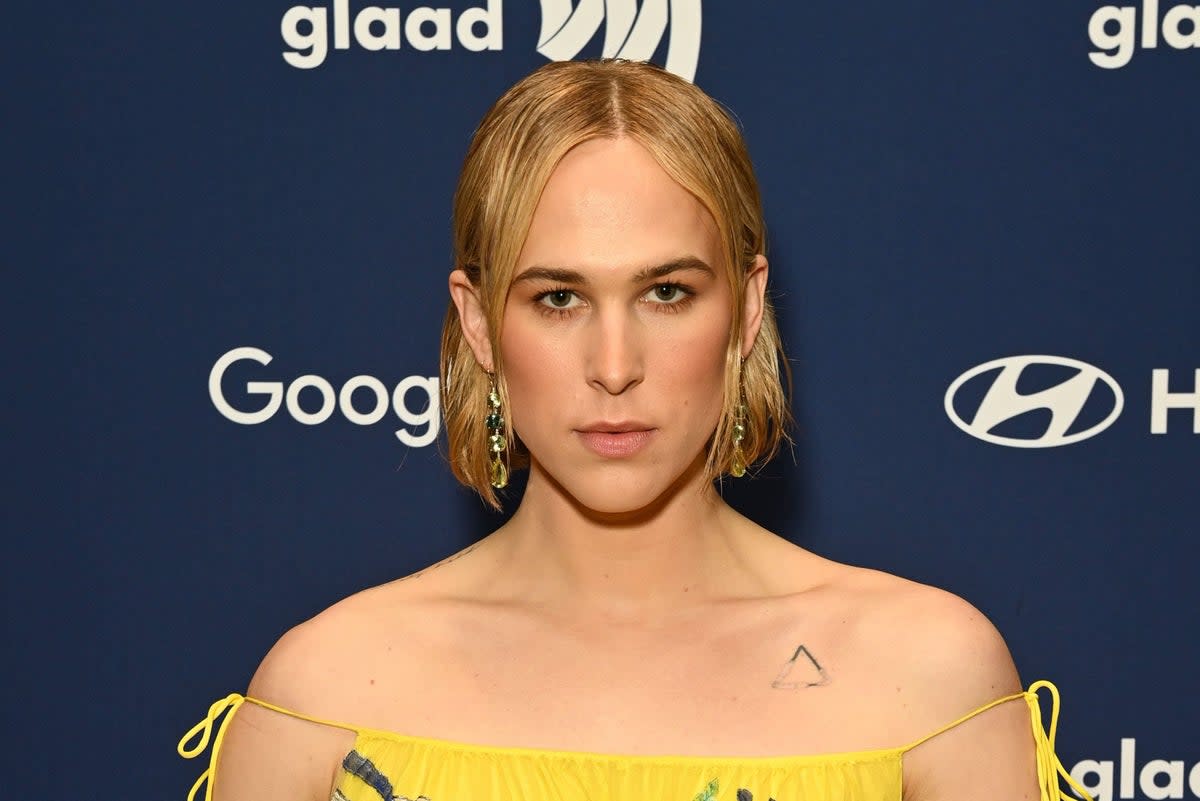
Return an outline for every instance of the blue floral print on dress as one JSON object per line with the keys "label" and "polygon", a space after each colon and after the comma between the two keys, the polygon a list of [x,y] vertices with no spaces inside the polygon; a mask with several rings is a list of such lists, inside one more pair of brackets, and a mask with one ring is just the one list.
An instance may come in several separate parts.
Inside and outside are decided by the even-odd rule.
{"label": "blue floral print on dress", "polygon": [[[422,794],[415,799],[411,799],[406,796],[394,795],[392,782],[367,758],[358,753],[357,750],[352,750],[343,760],[342,767],[348,773],[357,777],[377,792],[383,801],[432,801]],[[337,798],[338,792],[334,797],[334,801],[341,801]]]}

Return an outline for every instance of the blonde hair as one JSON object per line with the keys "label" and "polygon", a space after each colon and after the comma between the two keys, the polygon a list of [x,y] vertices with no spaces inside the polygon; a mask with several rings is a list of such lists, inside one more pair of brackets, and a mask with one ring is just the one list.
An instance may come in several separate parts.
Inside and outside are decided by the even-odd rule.
{"label": "blonde hair", "polygon": [[[741,445],[746,465],[773,457],[791,419],[782,381],[791,381],[771,304],[767,298],[758,336],[747,358],[740,358],[744,279],[757,254],[765,253],[765,228],[757,182],[738,126],[716,102],[691,84],[651,64],[618,60],[549,63],[514,85],[487,112],[473,138],[462,169],[454,201],[454,267],[463,270],[478,291],[489,331],[496,385],[505,410],[508,404],[499,344],[504,307],[514,271],[542,191],[561,158],[576,145],[595,138],[629,137],[647,149],[670,177],[697,198],[714,218],[724,250],[734,309],[726,361],[723,412],[708,448],[706,471],[711,480],[730,470],[734,453],[732,433],[739,401],[745,405],[746,436]],[[478,365],[462,332],[457,309],[451,302],[443,326],[440,366],[441,401],[451,467],[458,481],[475,489],[489,505],[500,508],[490,478],[486,400],[492,378]],[[509,466],[516,469],[528,465],[528,453],[507,427]]]}

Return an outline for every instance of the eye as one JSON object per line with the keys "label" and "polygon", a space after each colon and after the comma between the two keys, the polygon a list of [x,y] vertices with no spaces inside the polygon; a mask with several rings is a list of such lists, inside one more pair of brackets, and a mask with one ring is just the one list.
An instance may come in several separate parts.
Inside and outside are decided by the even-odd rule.
{"label": "eye", "polygon": [[667,305],[680,303],[687,299],[692,293],[681,285],[677,284],[660,284],[651,288],[644,297],[654,303]]}
{"label": "eye", "polygon": [[572,308],[579,303],[576,295],[573,291],[564,289],[559,289],[543,293],[537,297],[537,301],[542,305],[554,310],[564,310]]}

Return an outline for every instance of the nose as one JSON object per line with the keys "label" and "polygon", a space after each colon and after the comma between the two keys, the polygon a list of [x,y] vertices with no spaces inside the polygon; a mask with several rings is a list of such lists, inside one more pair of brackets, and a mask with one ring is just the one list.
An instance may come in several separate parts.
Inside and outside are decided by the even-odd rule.
{"label": "nose", "polygon": [[593,316],[590,322],[585,360],[586,379],[590,385],[611,395],[618,395],[628,391],[644,379],[644,331],[634,316],[621,309],[611,308]]}

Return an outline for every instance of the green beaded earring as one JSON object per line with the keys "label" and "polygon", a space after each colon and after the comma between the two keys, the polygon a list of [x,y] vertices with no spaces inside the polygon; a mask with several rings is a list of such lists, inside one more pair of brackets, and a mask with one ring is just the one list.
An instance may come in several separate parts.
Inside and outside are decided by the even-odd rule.
{"label": "green beaded earring", "polygon": [[497,489],[503,489],[508,484],[508,471],[501,454],[506,448],[506,437],[504,431],[505,422],[501,412],[501,402],[493,374],[491,378],[491,384],[487,398],[488,406],[488,413],[485,420],[485,424],[488,430],[488,446],[491,454],[490,477],[490,484]]}
{"label": "green beaded earring", "polygon": [[734,447],[730,470],[732,475],[739,478],[745,475],[747,467],[745,463],[745,458],[741,444],[745,438],[746,432],[746,425],[745,421],[747,410],[745,404],[739,403],[736,410],[735,419],[732,430],[732,436]]}

